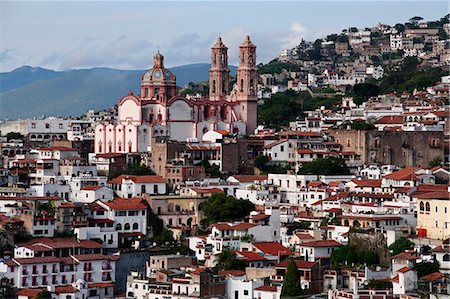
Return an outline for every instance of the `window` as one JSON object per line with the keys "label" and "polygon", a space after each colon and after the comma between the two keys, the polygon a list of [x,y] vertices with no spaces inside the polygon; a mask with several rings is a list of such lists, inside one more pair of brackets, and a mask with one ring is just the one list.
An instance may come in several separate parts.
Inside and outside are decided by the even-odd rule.
{"label": "window", "polygon": [[34,128],[32,129],[36,128],[36,123],[32,123],[31,126],[31,128]]}
{"label": "window", "polygon": [[420,211],[424,211],[424,203],[421,201],[419,205],[420,207]]}
{"label": "window", "polygon": [[247,295],[249,294],[248,290],[244,290],[244,295],[248,296]]}
{"label": "window", "polygon": [[124,230],[130,230],[130,224],[128,223],[127,222],[124,226]]}
{"label": "window", "polygon": [[59,129],[63,129],[63,124],[61,122],[59,125]]}
{"label": "window", "polygon": [[435,212],[438,213],[438,206],[435,207]]}
{"label": "window", "polygon": [[430,209],[430,204],[428,201],[425,205],[425,210],[426,212],[430,212],[431,208]]}
{"label": "window", "polygon": [[146,185],[141,185],[141,194],[147,193],[146,192]]}
{"label": "window", "polygon": [[46,129],[49,129],[50,128],[50,124],[48,123],[46,123],[45,126]]}
{"label": "window", "polygon": [[280,151],[283,152],[284,152],[284,145],[281,145],[280,147]]}

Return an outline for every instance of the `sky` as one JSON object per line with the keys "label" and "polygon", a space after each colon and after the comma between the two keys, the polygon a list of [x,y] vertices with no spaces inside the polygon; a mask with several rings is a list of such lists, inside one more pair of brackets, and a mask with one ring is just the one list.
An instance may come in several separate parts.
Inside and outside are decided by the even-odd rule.
{"label": "sky", "polygon": [[394,25],[417,15],[427,20],[436,20],[448,13],[448,1],[338,1],[233,1],[220,2],[216,1],[163,1],[125,1],[10,1],[0,0],[0,72],[6,72],[25,65],[36,66],[57,70],[103,67],[122,69],[146,69],[152,66],[152,57],[159,48],[168,67],[201,62],[209,62],[211,46],[219,34],[229,49],[229,63],[236,65],[239,47],[248,33],[257,48],[257,61],[265,63],[276,57],[282,49],[294,47],[303,39],[312,41],[332,33],[338,33],[349,27],[372,27],[379,23]]}

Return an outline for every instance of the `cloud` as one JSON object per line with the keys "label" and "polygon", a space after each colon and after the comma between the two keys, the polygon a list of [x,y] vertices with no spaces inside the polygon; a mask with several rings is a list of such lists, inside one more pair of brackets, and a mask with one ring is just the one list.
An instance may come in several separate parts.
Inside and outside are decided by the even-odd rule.
{"label": "cloud", "polygon": [[15,50],[11,49],[6,49],[0,52],[0,62],[3,62],[13,59],[12,55],[10,54]]}
{"label": "cloud", "polygon": [[[105,41],[94,36],[90,35],[80,38],[68,49],[54,52],[42,59],[39,66],[61,70],[98,67],[107,67],[121,69],[144,69],[152,66],[152,57],[156,52],[158,47],[165,58],[165,64],[170,67],[192,63],[210,61],[210,49],[216,40],[219,34],[215,32],[201,34],[194,32],[179,35],[166,36],[164,40],[154,42],[147,39],[134,39],[124,34],[118,35],[113,39]],[[246,35],[250,35],[253,42],[257,47],[257,61],[265,63],[278,56],[280,50],[297,46],[303,38],[316,33],[308,31],[300,22],[293,21],[286,30],[260,31],[253,32],[245,27],[232,27],[220,34],[224,43],[228,48],[229,65],[238,65],[239,47],[244,40]]]}

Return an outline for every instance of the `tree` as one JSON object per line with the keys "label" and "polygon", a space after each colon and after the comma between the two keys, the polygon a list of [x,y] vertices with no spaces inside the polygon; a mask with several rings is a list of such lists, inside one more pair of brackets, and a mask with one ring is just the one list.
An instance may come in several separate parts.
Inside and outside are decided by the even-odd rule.
{"label": "tree", "polygon": [[216,164],[211,165],[208,160],[202,160],[201,165],[205,168],[205,172],[209,177],[213,178],[217,178],[221,176],[221,174],[219,166],[215,165]]}
{"label": "tree", "polygon": [[45,290],[41,291],[41,292],[37,294],[36,299],[51,299],[52,297],[51,292],[48,291],[48,290]]}
{"label": "tree", "polygon": [[13,283],[12,285],[8,278],[4,277],[0,279],[0,298],[16,298],[14,297],[15,293],[15,289]]}
{"label": "tree", "polygon": [[403,33],[405,30],[405,25],[400,23],[396,24],[394,27],[399,33]]}
{"label": "tree", "polygon": [[223,193],[217,193],[209,197],[208,200],[200,204],[200,210],[204,213],[204,218],[202,221],[203,226],[208,227],[211,223],[215,223],[221,221],[232,221],[244,218],[244,217],[249,215],[250,212],[254,210],[255,206],[254,204],[247,200],[239,199],[234,198]]}
{"label": "tree", "polygon": [[350,129],[359,130],[371,130],[375,129],[375,126],[373,124],[365,122],[352,122],[350,126],[352,128]]}
{"label": "tree", "polygon": [[408,239],[404,237],[401,237],[389,246],[388,249],[391,251],[392,255],[396,255],[401,253],[405,251],[405,250],[409,250],[413,248],[414,247],[414,243],[413,243]]}
{"label": "tree", "polygon": [[423,20],[423,18],[419,16],[415,16],[409,19],[409,20],[412,25],[413,23],[413,26],[417,26],[418,22],[422,20]]}
{"label": "tree", "polygon": [[381,290],[392,289],[392,282],[390,282],[383,280],[377,280],[374,279],[370,280],[365,288],[367,289],[372,288],[372,289]]}
{"label": "tree", "polygon": [[305,229],[310,229],[311,225],[311,222],[307,221],[301,221],[299,222],[295,221],[295,222],[287,224],[287,234],[290,235],[296,230],[298,229],[302,229],[307,230]]}
{"label": "tree", "polygon": [[173,237],[173,232],[169,230],[165,229],[163,229],[162,232],[155,237],[153,237],[153,241],[159,245],[161,245],[169,243],[169,244],[174,242],[175,241]]}
{"label": "tree", "polygon": [[270,161],[269,157],[265,155],[260,155],[255,158],[254,163],[255,167],[259,169],[260,171],[264,171],[265,168],[267,163]]}
{"label": "tree", "polygon": [[413,268],[413,270],[417,271],[417,276],[418,278],[422,278],[422,277],[430,274],[435,272],[439,272],[440,267],[439,262],[435,261],[433,262],[424,262],[416,263]]}
{"label": "tree", "polygon": [[263,104],[258,107],[258,117],[259,123],[265,124],[269,127],[278,128],[282,126],[288,125],[289,121],[292,121],[302,114],[301,98],[303,98],[299,94],[292,90],[288,90],[281,93],[274,94],[270,99],[265,100]]}
{"label": "tree", "polygon": [[432,159],[429,163],[429,167],[432,168],[434,167],[439,166],[442,164],[442,160],[441,157],[437,156],[436,157]]}
{"label": "tree", "polygon": [[367,266],[371,266],[374,265],[379,264],[379,256],[374,252],[370,250],[369,251],[365,251],[363,255],[364,262]]}
{"label": "tree", "polygon": [[152,175],[156,174],[151,170],[151,168],[145,165],[138,163],[134,163],[132,164],[131,164],[126,172],[126,174],[133,175]]}
{"label": "tree", "polygon": [[363,102],[367,101],[370,97],[379,95],[380,93],[380,88],[378,85],[370,83],[360,83],[353,86],[353,90],[354,98],[356,104],[360,104]]}
{"label": "tree", "polygon": [[300,284],[300,277],[297,265],[293,259],[291,259],[288,265],[286,273],[284,277],[284,282],[282,287],[281,294],[280,298],[286,298],[299,296],[302,294],[302,290]]}
{"label": "tree", "polygon": [[216,258],[216,267],[220,270],[244,270],[246,265],[245,261],[237,259],[237,257],[235,253],[230,250],[230,249],[225,247],[222,251]]}
{"label": "tree", "polygon": [[313,174],[317,175],[324,174],[349,174],[350,172],[344,160],[340,158],[328,156],[328,157],[314,159],[313,161],[303,164],[301,168],[299,169],[298,174]]}

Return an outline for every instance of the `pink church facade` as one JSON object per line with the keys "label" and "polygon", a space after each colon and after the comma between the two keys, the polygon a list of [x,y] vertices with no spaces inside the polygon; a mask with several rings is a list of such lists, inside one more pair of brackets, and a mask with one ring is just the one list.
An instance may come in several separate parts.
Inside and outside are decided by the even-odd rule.
{"label": "pink church facade", "polygon": [[165,136],[172,140],[182,141],[191,140],[201,140],[205,133],[212,130],[223,130],[241,135],[253,134],[257,124],[257,89],[258,75],[256,63],[256,47],[247,36],[240,48],[239,66],[237,72],[237,83],[230,89],[230,80],[228,64],[227,48],[219,37],[211,49],[210,87],[209,97],[199,98],[187,98],[177,94],[175,77],[169,69],[164,68],[164,57],[158,52],[154,57],[154,66],[141,77],[141,93],[136,95],[130,93],[118,101],[118,119],[114,122],[99,122],[95,128],[95,153],[135,153],[151,151],[151,140],[155,137]]}

